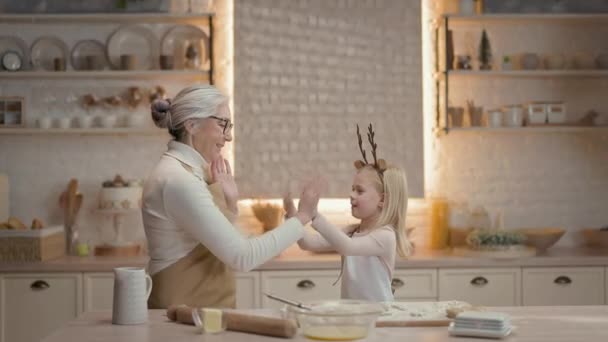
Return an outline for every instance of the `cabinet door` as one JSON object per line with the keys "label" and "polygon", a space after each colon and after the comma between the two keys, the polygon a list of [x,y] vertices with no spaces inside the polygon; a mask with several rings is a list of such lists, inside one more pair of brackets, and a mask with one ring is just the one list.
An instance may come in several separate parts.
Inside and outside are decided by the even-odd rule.
{"label": "cabinet door", "polygon": [[5,274],[2,278],[0,288],[3,301],[0,309],[3,329],[2,342],[28,342],[40,340],[71,320],[75,319],[82,310],[82,274],[60,273],[46,273],[44,274]]}
{"label": "cabinet door", "polygon": [[259,307],[260,287],[259,272],[244,272],[236,274],[236,309],[253,309]]}
{"label": "cabinet door", "polygon": [[501,268],[489,269],[439,269],[439,300],[443,301],[450,300],[459,300],[467,302],[474,305],[497,306],[511,306],[520,305],[521,281],[520,268]]}
{"label": "cabinet door", "polygon": [[[339,270],[307,270],[305,271],[265,271],[261,272],[261,283],[263,292],[270,293],[296,301],[305,302],[328,299],[335,300],[340,298],[340,283],[332,286],[339,274]],[[283,304],[270,299],[262,294],[262,308],[280,308],[284,306]]]}
{"label": "cabinet door", "polygon": [[113,305],[113,294],[114,274],[111,272],[105,272],[103,273],[85,273],[83,278],[84,286],[84,312],[111,310]]}
{"label": "cabinet door", "polygon": [[605,303],[604,267],[571,267],[567,268],[554,267],[550,268],[523,268],[523,305],[601,305]]}
{"label": "cabinet door", "polygon": [[396,301],[433,301],[437,300],[437,270],[433,269],[421,269],[417,270],[396,270],[393,276],[392,285],[393,289],[395,290],[394,295]]}

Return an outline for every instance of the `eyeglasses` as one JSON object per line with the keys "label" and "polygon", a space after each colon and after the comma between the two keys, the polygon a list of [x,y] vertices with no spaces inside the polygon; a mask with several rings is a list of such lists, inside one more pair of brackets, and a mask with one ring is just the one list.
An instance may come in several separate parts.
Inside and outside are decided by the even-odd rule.
{"label": "eyeglasses", "polygon": [[230,119],[223,118],[215,116],[211,116],[209,117],[217,120],[221,122],[220,126],[223,128],[223,134],[224,134],[228,133],[226,132],[232,129],[234,125],[231,121]]}

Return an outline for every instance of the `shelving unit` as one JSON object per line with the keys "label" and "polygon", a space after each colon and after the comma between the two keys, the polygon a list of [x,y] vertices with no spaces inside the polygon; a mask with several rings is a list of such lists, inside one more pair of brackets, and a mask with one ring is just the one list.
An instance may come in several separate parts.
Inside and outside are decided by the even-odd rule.
{"label": "shelving unit", "polygon": [[582,132],[580,133],[589,132],[608,132],[608,126],[549,126],[543,127],[535,126],[531,127],[525,126],[523,127],[499,127],[499,128],[483,127],[450,128],[450,132],[475,133],[571,133]]}
{"label": "shelving unit", "polygon": [[595,69],[585,70],[569,70],[564,69],[560,70],[521,70],[503,71],[499,70],[481,71],[457,70],[446,71],[448,76],[461,77],[514,77],[531,78],[554,77],[608,77],[608,70]]}
{"label": "shelving unit", "polygon": [[551,14],[523,13],[515,13],[513,14],[491,14],[471,15],[449,14],[443,16],[443,19],[455,22],[471,22],[494,21],[544,21],[546,20],[551,21],[571,21],[576,22],[578,21],[591,24],[595,22],[608,20],[608,14],[592,14],[560,13]]}
{"label": "shelving unit", "polygon": [[157,23],[161,22],[170,23],[201,23],[202,20],[212,20],[215,14],[210,12],[204,12],[206,13],[186,14],[154,13],[94,13],[64,14],[0,14],[0,22],[5,23],[48,23],[83,22],[88,23],[93,22],[116,23],[131,23],[135,22],[142,23]]}
{"label": "shelving unit", "polygon": [[[27,41],[27,44],[39,37],[51,34],[62,38],[69,46],[84,39],[95,39],[99,41],[105,41],[104,37],[122,25],[139,24],[147,24],[159,40],[159,53],[163,54],[161,40],[163,33],[178,25],[192,25],[200,28],[207,33],[209,40],[204,54],[209,58],[203,60],[204,70],[185,70],[181,69],[169,70],[115,70],[109,69],[90,71],[78,71],[74,70],[60,71],[23,70],[11,72],[0,70],[0,81],[8,86],[11,82],[25,81],[29,83],[45,80],[70,81],[89,81],[100,82],[100,87],[106,84],[116,87],[114,80],[127,81],[152,81],[160,83],[181,84],[185,86],[194,83],[206,83],[213,84],[214,67],[213,50],[213,25],[214,12],[181,14],[161,13],[92,13],[58,14],[0,14],[0,25],[6,30],[5,35],[13,35]],[[36,127],[8,127],[0,124],[0,135],[38,135],[42,136],[65,135],[94,135],[101,136],[124,135],[162,135],[162,130],[154,128],[133,128],[129,127],[101,128],[40,129]],[[90,32],[83,35],[75,32],[81,27],[86,27]],[[72,46],[67,48],[71,52]]]}
{"label": "shelving unit", "polygon": [[211,70],[194,71],[188,70],[156,70],[134,71],[107,70],[93,71],[73,71],[30,71],[0,72],[0,79],[63,79],[67,78],[84,79],[131,79],[135,78],[140,79],[171,78],[177,79],[188,78],[200,79],[209,81]]}
{"label": "shelving unit", "polygon": [[0,128],[0,135],[96,135],[100,136],[109,135],[148,135],[150,136],[166,134],[166,131],[158,128],[86,128],[88,129],[78,128],[63,129],[55,128],[44,129],[36,128]]}
{"label": "shelving unit", "polygon": [[[521,127],[516,128],[504,127],[498,128],[480,127],[450,128],[448,118],[449,88],[449,77],[506,78],[538,79],[547,78],[608,78],[608,70],[604,69],[573,69],[506,70],[447,70],[447,54],[448,48],[447,33],[453,25],[463,24],[481,25],[485,23],[503,22],[507,25],[513,25],[519,22],[570,22],[577,25],[597,24],[601,22],[608,25],[608,14],[576,14],[572,13],[550,14],[523,14],[497,14],[465,15],[451,14],[442,16],[435,30],[437,56],[435,80],[437,91],[436,103],[437,107],[435,132],[438,134],[452,131],[465,132],[575,132],[606,131],[606,127],[582,127],[575,124],[571,126]],[[439,37],[443,31],[443,40]]]}

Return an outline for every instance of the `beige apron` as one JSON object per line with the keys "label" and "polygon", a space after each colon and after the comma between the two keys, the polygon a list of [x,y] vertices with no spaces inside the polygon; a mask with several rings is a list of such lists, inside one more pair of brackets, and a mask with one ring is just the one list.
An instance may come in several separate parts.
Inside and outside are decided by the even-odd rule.
{"label": "beige apron", "polygon": [[[204,246],[200,244],[187,255],[175,263],[152,275],[153,285],[152,291],[148,301],[148,308],[153,309],[163,309],[173,305],[185,304],[192,307],[203,307],[234,308],[236,304],[236,282],[233,272]],[[217,183],[207,186],[213,197],[214,202],[231,223],[235,221],[237,215],[228,210],[221,186]],[[192,171],[189,166],[182,164],[187,170]]]}

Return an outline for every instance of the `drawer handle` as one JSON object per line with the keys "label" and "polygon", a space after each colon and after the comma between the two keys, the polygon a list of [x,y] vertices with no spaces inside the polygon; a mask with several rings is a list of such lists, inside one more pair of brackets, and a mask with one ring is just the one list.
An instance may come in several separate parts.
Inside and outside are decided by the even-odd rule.
{"label": "drawer handle", "polygon": [[473,278],[470,283],[475,286],[483,286],[487,284],[488,284],[489,281],[484,277],[480,276]]}
{"label": "drawer handle", "polygon": [[398,278],[393,278],[391,282],[391,286],[393,289],[397,289],[403,287],[405,285],[404,281]]}
{"label": "drawer handle", "polygon": [[567,285],[572,283],[572,279],[566,276],[558,276],[554,281],[555,284],[562,285]]}
{"label": "drawer handle", "polygon": [[310,280],[306,279],[305,280],[301,280],[301,281],[297,283],[297,287],[301,289],[311,289],[315,287],[316,286],[314,282]]}
{"label": "drawer handle", "polygon": [[46,281],[42,280],[35,280],[30,286],[31,289],[37,291],[45,290],[46,289],[50,288],[50,286]]}

